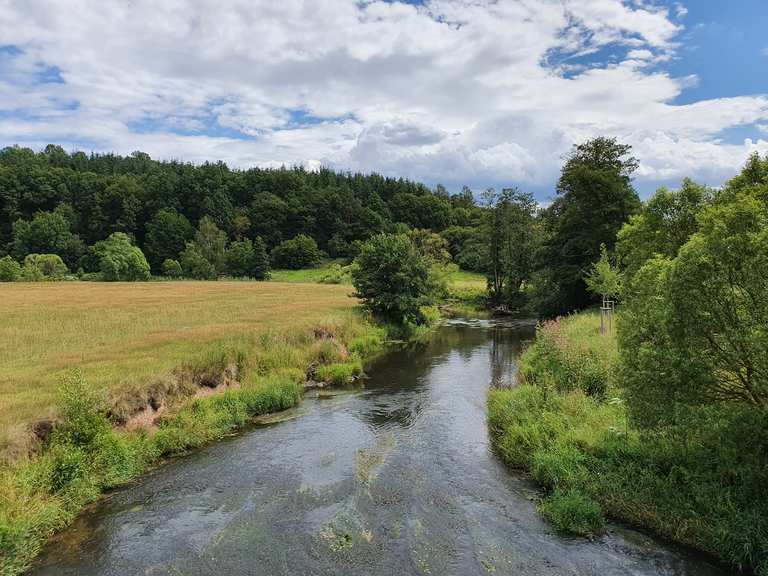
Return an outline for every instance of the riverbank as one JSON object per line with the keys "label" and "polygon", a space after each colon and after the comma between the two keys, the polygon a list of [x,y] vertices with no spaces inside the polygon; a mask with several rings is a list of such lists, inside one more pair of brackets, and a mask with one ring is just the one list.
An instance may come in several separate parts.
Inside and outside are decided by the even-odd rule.
{"label": "riverbank", "polygon": [[528,471],[546,490],[539,509],[559,532],[593,536],[603,533],[606,517],[648,529],[666,538],[707,552],[736,567],[768,575],[768,500],[763,491],[768,482],[765,460],[768,449],[768,438],[754,436],[754,430],[766,430],[765,415],[757,411],[700,409],[675,426],[641,431],[634,428],[627,412],[621,382],[618,352],[614,336],[600,336],[598,315],[582,314],[545,323],[538,331],[536,342],[525,351],[519,365],[519,385],[511,389],[491,390],[488,401],[488,422],[493,444],[507,465]]}
{"label": "riverbank", "polygon": [[[65,302],[50,312],[68,315],[74,305],[81,323],[89,318],[98,326],[88,334],[57,333],[65,350],[73,339],[118,337],[140,338],[139,328],[144,327],[145,346],[117,362],[121,367],[138,362],[142,355],[159,356],[166,352],[196,351],[168,369],[169,358],[156,358],[151,366],[164,366],[152,379],[134,380],[131,386],[108,387],[97,367],[103,358],[70,362],[83,369],[59,369],[59,385],[46,380],[39,387],[52,404],[42,404],[54,416],[36,429],[36,441],[26,452],[7,457],[0,471],[0,573],[4,576],[22,572],[49,536],[69,524],[77,513],[103,492],[131,480],[167,458],[233,433],[256,416],[290,408],[300,402],[305,385],[346,384],[361,375],[363,362],[382,349],[388,337],[386,329],[371,323],[367,316],[350,307],[355,303],[336,287],[310,286],[312,299],[297,285],[279,293],[279,303],[263,295],[275,295],[275,285],[237,283],[229,289],[229,300],[207,301],[203,295],[210,290],[228,290],[219,283],[172,283],[164,293],[188,294],[191,310],[169,299],[158,308],[159,285],[130,287],[131,301],[141,294],[153,301],[153,309],[165,319],[148,318],[146,306],[142,320],[130,333],[114,334],[110,323],[140,318],[141,302],[134,308],[116,303],[115,312],[81,296],[73,302]],[[170,325],[192,323],[198,332],[212,331],[224,337],[199,341],[167,334]],[[254,304],[254,290],[260,294],[261,310],[255,313],[246,303]],[[290,302],[303,294],[305,299],[292,314]],[[225,324],[224,318],[235,320],[233,305],[242,311],[237,323]],[[158,324],[164,328],[158,338],[149,337]],[[104,289],[116,295],[120,286],[104,285]],[[316,306],[300,317],[301,307],[311,307]],[[16,338],[17,346],[25,346],[26,339]],[[19,321],[17,330],[30,330]],[[43,292],[61,288],[39,287]],[[201,323],[201,308],[208,312]],[[148,374],[146,365],[140,374]]]}

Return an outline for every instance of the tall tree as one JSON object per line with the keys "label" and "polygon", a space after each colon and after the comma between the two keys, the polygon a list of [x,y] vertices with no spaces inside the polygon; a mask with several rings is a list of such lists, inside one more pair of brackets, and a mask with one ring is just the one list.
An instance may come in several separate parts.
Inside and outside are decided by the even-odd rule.
{"label": "tall tree", "polygon": [[533,268],[533,258],[535,247],[535,220],[537,205],[532,195],[510,187],[500,193],[490,190],[483,195],[488,211],[486,215],[487,220],[484,227],[484,235],[486,239],[488,259],[485,266],[491,304],[515,307],[522,303],[521,290],[525,281],[529,278]]}
{"label": "tall tree", "polygon": [[541,315],[553,315],[585,307],[593,301],[584,280],[584,274],[600,256],[600,248],[603,243],[610,252],[614,249],[617,232],[640,207],[640,200],[631,183],[631,176],[638,166],[638,161],[630,155],[631,147],[617,142],[614,138],[599,137],[575,146],[567,157],[557,187],[557,196],[544,215],[548,230],[547,238],[540,253],[537,301]]}
{"label": "tall tree", "polygon": [[201,219],[198,225],[198,229],[195,234],[195,238],[194,242],[200,253],[214,268],[217,273],[223,273],[225,266],[225,258],[227,238],[226,234],[218,228],[212,219],[206,216]]}

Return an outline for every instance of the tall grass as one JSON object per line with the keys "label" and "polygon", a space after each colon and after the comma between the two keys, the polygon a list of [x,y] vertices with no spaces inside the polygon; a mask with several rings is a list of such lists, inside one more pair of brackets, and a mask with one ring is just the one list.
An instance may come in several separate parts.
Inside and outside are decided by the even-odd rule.
{"label": "tall grass", "polygon": [[517,388],[491,391],[488,401],[488,423],[495,448],[509,465],[529,471],[546,490],[540,509],[559,531],[578,534],[600,533],[604,515],[650,529],[667,538],[707,551],[735,567],[754,570],[758,575],[768,574],[768,499],[763,492],[768,484],[768,418],[764,412],[743,408],[703,407],[675,426],[641,433],[629,425],[620,384],[616,379],[617,353],[613,339],[598,334],[599,318],[585,313],[542,325],[535,343],[524,353],[520,363],[520,384]]}
{"label": "tall grass", "polygon": [[[294,407],[299,401],[309,371],[334,383],[343,383],[361,373],[363,359],[381,348],[387,336],[385,329],[373,325],[362,315],[351,311],[337,313],[303,328],[273,329],[239,340],[236,346],[224,345],[209,349],[197,358],[183,362],[177,369],[178,380],[194,386],[177,386],[176,395],[165,398],[168,408],[153,428],[129,431],[114,429],[111,420],[115,408],[102,388],[92,386],[80,371],[68,372],[58,388],[57,401],[58,425],[37,452],[0,469],[0,575],[9,576],[24,570],[50,535],[68,524],[79,510],[105,490],[121,484],[136,476],[161,459],[221,438],[246,424],[255,416]],[[224,393],[189,398],[188,391],[209,389],[219,387]]]}
{"label": "tall grass", "polygon": [[73,366],[79,367],[91,386],[117,398],[134,398],[147,393],[159,380],[172,379],[173,372],[190,359],[217,353],[222,347],[248,348],[259,335],[269,331],[303,333],[313,324],[338,311],[351,309],[357,304],[348,286],[297,284],[290,285],[270,282],[178,282],[102,283],[77,282],[25,284],[21,283],[0,283],[0,461],[4,452],[23,452],[30,437],[28,427],[31,422],[56,416],[55,390],[61,377]]}

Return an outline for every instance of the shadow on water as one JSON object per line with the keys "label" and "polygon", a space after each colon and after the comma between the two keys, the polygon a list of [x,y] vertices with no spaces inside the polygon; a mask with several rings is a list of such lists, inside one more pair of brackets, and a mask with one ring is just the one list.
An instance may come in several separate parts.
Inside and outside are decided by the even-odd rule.
{"label": "shadow on water", "polygon": [[32,574],[80,575],[165,574],[214,575],[242,574],[265,575],[388,575],[393,574],[640,575],[713,576],[725,573],[698,556],[659,543],[642,534],[616,526],[597,542],[560,538],[537,516],[534,487],[505,469],[490,450],[485,423],[485,397],[489,385],[513,386],[517,359],[524,344],[535,335],[532,322],[450,321],[425,343],[403,346],[377,359],[366,369],[370,376],[361,390],[309,396],[292,417],[265,419],[265,425],[172,462],[103,500],[48,546]]}

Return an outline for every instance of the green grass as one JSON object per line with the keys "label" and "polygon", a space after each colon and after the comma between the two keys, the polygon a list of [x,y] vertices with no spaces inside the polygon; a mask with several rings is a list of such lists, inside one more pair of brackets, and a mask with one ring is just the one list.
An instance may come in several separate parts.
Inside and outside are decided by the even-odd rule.
{"label": "green grass", "polygon": [[759,410],[702,406],[688,421],[660,430],[638,432],[629,422],[616,367],[618,359],[614,338],[599,335],[599,318],[592,314],[583,314],[548,323],[541,328],[536,342],[522,355],[519,368],[520,383],[516,388],[490,391],[488,402],[488,422],[493,444],[503,459],[511,466],[529,471],[546,491],[540,506],[542,514],[560,531],[577,534],[599,533],[604,515],[653,530],[664,537],[708,552],[735,566],[753,570],[760,575],[768,574],[768,500],[763,492],[768,483],[768,416]]}
{"label": "green grass", "polygon": [[57,283],[0,283],[0,461],[3,454],[26,452],[31,438],[30,424],[38,420],[56,417],[55,390],[60,378],[72,368],[79,367],[91,386],[100,390],[117,404],[148,394],[152,388],[172,379],[175,369],[194,358],[204,358],[224,347],[247,349],[263,335],[277,331],[302,332],[329,315],[352,308],[357,304],[348,286],[267,282],[177,282],[124,283],[65,282]]}
{"label": "green grass", "polygon": [[[335,266],[344,266],[347,262],[341,258],[337,260],[330,260],[323,262],[319,267],[295,270],[284,270],[278,269],[270,271],[270,280],[275,282],[296,283],[319,283],[326,278]],[[347,277],[340,283],[351,285],[351,279]]]}

